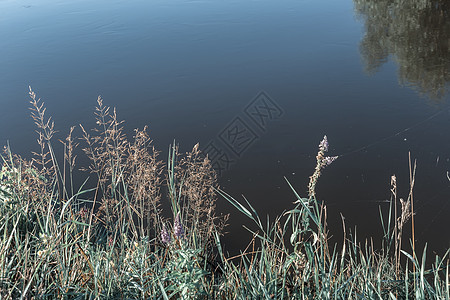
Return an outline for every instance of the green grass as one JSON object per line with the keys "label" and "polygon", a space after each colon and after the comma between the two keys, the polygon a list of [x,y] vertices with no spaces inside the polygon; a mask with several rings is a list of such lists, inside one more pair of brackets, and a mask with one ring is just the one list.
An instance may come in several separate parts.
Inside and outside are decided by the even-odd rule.
{"label": "green grass", "polygon": [[[96,112],[97,127],[91,132],[81,127],[81,140],[74,137],[75,128],[71,128],[67,138],[63,141],[64,151],[61,161],[53,150],[52,141],[55,131],[52,123],[46,116],[43,104],[30,89],[32,116],[37,125],[40,149],[31,160],[25,160],[5,148],[0,176],[0,299],[304,299],[450,299],[448,250],[442,257],[433,258],[432,267],[428,269],[426,249],[415,249],[414,244],[402,243],[403,227],[410,224],[415,169],[410,175],[411,187],[407,201],[398,202],[395,177],[392,182],[392,198],[389,213],[381,216],[384,235],[381,249],[375,249],[370,241],[361,242],[343,226],[343,240],[339,245],[329,242],[326,218],[326,205],[316,198],[316,184],[322,171],[336,158],[324,156],[328,149],[326,138],[319,145],[316,167],[310,179],[308,196],[302,198],[287,181],[297,199],[296,204],[272,221],[262,220],[246,198],[241,203],[220,189],[210,162],[200,154],[197,144],[190,153],[181,154],[175,144],[171,146],[167,164],[160,159],[145,129],[136,131],[132,141],[127,140],[114,110],[110,110],[99,97]],[[249,246],[232,258],[222,251],[221,236],[228,217],[215,214],[215,201],[224,198],[255,223]],[[90,164],[83,173],[77,172],[76,159],[82,152],[89,158]],[[169,201],[170,213],[161,210],[161,201]],[[85,174],[87,179],[73,178]],[[76,187],[73,182],[84,182]]]}

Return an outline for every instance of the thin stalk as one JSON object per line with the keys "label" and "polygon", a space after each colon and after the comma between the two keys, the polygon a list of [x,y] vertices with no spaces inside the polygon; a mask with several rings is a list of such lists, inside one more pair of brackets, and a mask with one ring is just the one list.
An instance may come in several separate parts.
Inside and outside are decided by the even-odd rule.
{"label": "thin stalk", "polygon": [[[414,162],[414,168],[412,171],[411,156],[411,152],[408,152],[409,166],[410,189],[409,195],[411,202],[411,212],[412,232],[412,242],[413,254],[413,258],[416,259],[415,254],[415,234],[414,215],[414,211],[413,190],[415,178],[416,162],[415,160]],[[416,269],[414,263],[413,266],[413,274],[415,274]],[[414,291],[416,288],[416,280],[414,280]]]}

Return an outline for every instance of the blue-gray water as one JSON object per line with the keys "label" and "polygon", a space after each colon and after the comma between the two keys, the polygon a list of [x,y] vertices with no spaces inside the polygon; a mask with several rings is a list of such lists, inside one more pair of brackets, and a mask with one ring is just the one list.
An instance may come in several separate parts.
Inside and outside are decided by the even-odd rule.
{"label": "blue-gray water", "polygon": [[[359,238],[381,234],[378,206],[387,207],[386,200],[390,198],[390,176],[397,175],[400,197],[407,198],[409,186],[408,150],[418,162],[415,191],[416,233],[419,242],[429,241],[431,248],[441,253],[450,245],[450,188],[446,173],[450,168],[450,121],[448,88],[450,79],[450,28],[449,5],[443,1],[430,1],[430,7],[395,7],[397,1],[348,0],[280,1],[138,1],[94,1],[0,0],[0,141],[3,146],[8,140],[14,152],[27,156],[38,147],[28,108],[28,84],[44,100],[62,139],[71,125],[84,124],[87,128],[94,124],[93,111],[99,94],[108,106],[115,106],[128,131],[148,124],[154,143],[164,153],[174,138],[185,152],[198,142],[205,148],[212,143],[233,160],[220,177],[221,187],[238,198],[243,193],[264,217],[268,213],[273,217],[292,206],[294,198],[282,176],[287,177],[302,195],[306,196],[308,177],[314,169],[317,146],[325,133],[329,138],[331,155],[342,156],[324,171],[317,187],[318,197],[327,203],[330,229],[335,235],[340,234],[340,213],[344,214],[348,227],[356,226]],[[244,220],[225,200],[219,200],[218,210],[232,215],[225,240],[230,249],[240,247],[249,234],[240,226]],[[241,140],[226,140],[231,129],[248,131]],[[264,117],[251,119],[257,109]],[[263,102],[278,110],[264,110]]]}

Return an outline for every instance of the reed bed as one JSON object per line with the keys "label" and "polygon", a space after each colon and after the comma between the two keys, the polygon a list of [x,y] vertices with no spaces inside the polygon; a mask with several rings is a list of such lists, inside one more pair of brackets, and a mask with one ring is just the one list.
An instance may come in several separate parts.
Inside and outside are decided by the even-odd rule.
{"label": "reed bed", "polygon": [[[415,168],[411,163],[409,196],[405,200],[397,197],[396,177],[392,176],[392,196],[388,215],[380,214],[384,236],[381,249],[375,249],[371,241],[358,242],[355,232],[348,232],[343,220],[343,241],[339,245],[329,242],[326,218],[328,209],[316,196],[316,184],[321,174],[337,157],[326,156],[328,142],[326,136],[319,145],[316,167],[310,179],[307,197],[301,197],[287,181],[297,199],[293,207],[271,221],[263,221],[247,199],[240,202],[220,189],[210,161],[202,155],[197,144],[189,153],[180,153],[176,144],[171,145],[167,162],[162,161],[145,128],[136,131],[132,139],[128,140],[115,111],[104,105],[102,98],[98,98],[96,112],[96,128],[89,130],[80,125],[81,137],[74,137],[75,127],[71,128],[66,139],[61,140],[65,150],[60,160],[52,145],[55,133],[53,121],[46,117],[44,104],[30,88],[31,115],[37,126],[39,150],[30,161],[14,154],[5,146],[0,175],[0,299],[450,299],[449,251],[434,258],[431,268],[427,268],[427,248],[419,250],[403,236],[403,227],[413,225],[413,192]],[[215,203],[220,198],[226,199],[255,224],[249,246],[233,258],[222,251],[221,237],[228,217],[215,214]],[[77,155],[84,155],[91,161],[82,174],[77,172]],[[168,201],[171,212],[163,212],[162,201]],[[73,177],[87,174],[84,181]]]}

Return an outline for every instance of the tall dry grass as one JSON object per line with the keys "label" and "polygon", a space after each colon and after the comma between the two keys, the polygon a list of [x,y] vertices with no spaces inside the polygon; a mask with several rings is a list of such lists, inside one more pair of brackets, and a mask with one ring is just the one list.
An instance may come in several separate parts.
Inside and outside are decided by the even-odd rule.
{"label": "tall dry grass", "polygon": [[[39,151],[35,152],[31,161],[12,154],[7,147],[2,156],[0,233],[2,237],[0,254],[1,278],[0,285],[2,298],[52,298],[56,297],[109,298],[147,298],[151,295],[162,294],[159,285],[177,295],[181,292],[170,274],[179,271],[184,274],[185,270],[172,262],[177,259],[188,259],[183,256],[191,249],[196,249],[189,258],[193,268],[202,274],[215,266],[213,244],[215,235],[224,228],[226,216],[217,216],[214,209],[217,198],[215,175],[207,158],[200,156],[197,144],[190,153],[180,154],[174,144],[170,162],[165,166],[153,145],[146,128],[135,131],[133,138],[130,142],[123,131],[123,123],[118,120],[116,111],[104,105],[102,99],[98,97],[95,115],[97,127],[89,131],[80,125],[82,135],[80,139],[74,136],[75,127],[71,127],[68,136],[61,141],[64,147],[63,158],[60,162],[52,144],[55,133],[54,124],[47,116],[44,104],[30,88],[31,115],[37,127]],[[88,175],[80,186],[74,186],[77,157],[84,152],[91,164],[83,168]],[[161,200],[164,193],[169,193],[173,218],[167,219],[162,212]],[[164,225],[167,234],[172,238],[171,243],[164,243],[159,235]],[[183,235],[174,235],[175,221],[183,228]],[[93,177],[94,185],[88,188],[88,176]]]}

